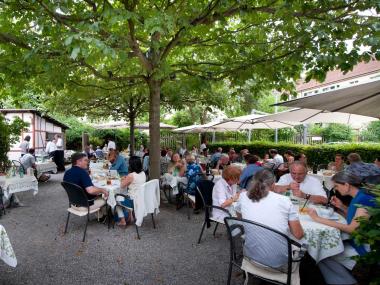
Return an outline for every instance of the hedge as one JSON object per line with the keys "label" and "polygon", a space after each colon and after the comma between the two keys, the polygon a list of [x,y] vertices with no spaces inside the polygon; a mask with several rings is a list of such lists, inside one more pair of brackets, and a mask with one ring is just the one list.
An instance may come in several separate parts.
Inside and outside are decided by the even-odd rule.
{"label": "hedge", "polygon": [[223,152],[227,152],[232,146],[237,153],[242,149],[246,148],[249,149],[250,153],[259,155],[261,158],[269,149],[276,148],[281,155],[287,150],[291,150],[295,153],[303,153],[307,156],[308,164],[311,166],[315,166],[319,164],[326,164],[334,160],[335,155],[337,152],[346,156],[350,153],[355,152],[361,155],[363,161],[372,163],[378,157],[380,157],[380,144],[370,144],[366,143],[354,144],[320,145],[306,145],[286,143],[280,143],[257,141],[252,143],[242,142],[237,142],[211,143],[208,146],[210,151],[213,152],[219,147],[223,147]]}

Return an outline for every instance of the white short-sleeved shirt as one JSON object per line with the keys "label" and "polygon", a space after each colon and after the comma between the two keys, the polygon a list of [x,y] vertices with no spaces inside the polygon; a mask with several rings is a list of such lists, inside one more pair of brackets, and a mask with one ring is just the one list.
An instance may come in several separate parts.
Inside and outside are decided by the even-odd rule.
{"label": "white short-sleeved shirt", "polygon": [[[241,193],[235,209],[242,214],[242,218],[248,220],[261,224],[276,230],[286,235],[290,235],[289,221],[295,221],[299,219],[297,211],[288,197],[269,191],[268,195],[260,199],[260,201],[253,201],[247,196],[248,192]],[[283,268],[287,263],[288,258],[287,253],[287,240],[279,235],[263,228],[247,224],[244,225],[245,233],[244,255],[251,259],[274,268]]]}
{"label": "white short-sleeved shirt", "polygon": [[58,138],[56,144],[57,149],[59,150],[63,150],[63,139],[62,138]]}
{"label": "white short-sleeved shirt", "polygon": [[279,231],[285,234],[289,234],[289,227],[288,222],[290,221],[299,220],[298,212],[293,205],[288,197],[270,191],[267,196],[263,198],[257,202],[252,201],[247,195],[250,192],[245,192],[240,195],[236,206],[235,207],[236,211],[242,213],[242,218],[263,224]]}
{"label": "white short-sleeved shirt", "polygon": [[[234,187],[229,186],[225,179],[221,178],[214,184],[212,195],[213,205],[221,207],[221,206],[227,199],[231,199],[236,193],[236,188]],[[223,221],[224,218],[228,215],[222,211],[217,209],[213,209],[212,216],[215,219]]]}
{"label": "white short-sleeved shirt", "polygon": [[46,150],[45,148],[46,153],[48,153],[48,154],[53,152],[57,150],[57,147],[55,142],[53,141],[49,141],[46,146]]}
{"label": "white short-sleeved shirt", "polygon": [[[317,178],[310,176],[306,175],[304,181],[300,183],[300,189],[303,193],[307,194],[320,196],[327,197],[322,185],[322,184]],[[277,185],[283,186],[288,185],[294,181],[290,174],[286,174],[282,176],[281,176],[279,180],[276,184]]]}
{"label": "white short-sleeved shirt", "polygon": [[275,168],[277,168],[280,164],[284,163],[283,155],[282,157],[280,154],[276,154],[273,158],[272,162],[275,163]]}
{"label": "white short-sleeved shirt", "polygon": [[19,145],[19,146],[21,150],[21,154],[25,154],[28,153],[29,146],[29,142],[25,140]]}
{"label": "white short-sleeved shirt", "polygon": [[108,143],[107,148],[108,152],[111,148],[112,149],[116,150],[116,146],[115,142],[110,140]]}

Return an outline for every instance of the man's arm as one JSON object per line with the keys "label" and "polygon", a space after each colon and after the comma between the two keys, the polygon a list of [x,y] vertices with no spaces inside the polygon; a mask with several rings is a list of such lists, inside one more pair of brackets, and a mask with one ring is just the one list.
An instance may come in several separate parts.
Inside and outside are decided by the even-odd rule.
{"label": "man's arm", "polygon": [[95,195],[103,194],[105,199],[109,198],[108,197],[108,193],[109,195],[108,191],[102,188],[99,188],[95,186],[88,186],[90,187],[86,187],[86,191],[90,194]]}

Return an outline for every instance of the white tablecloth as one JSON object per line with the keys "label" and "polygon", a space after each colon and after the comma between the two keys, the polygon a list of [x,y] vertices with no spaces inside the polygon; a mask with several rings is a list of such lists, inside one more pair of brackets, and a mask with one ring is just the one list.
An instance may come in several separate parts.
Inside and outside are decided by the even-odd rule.
{"label": "white tablecloth", "polygon": [[106,190],[109,192],[109,197],[108,195],[107,203],[110,207],[114,208],[116,205],[115,194],[117,194],[121,192],[120,184],[120,180],[111,180],[112,185],[107,185],[106,180],[94,180],[92,181],[94,185],[94,186],[105,189]]}
{"label": "white tablecloth", "polygon": [[179,193],[178,188],[178,183],[181,182],[185,184],[187,184],[187,179],[186,177],[174,176],[173,175],[169,173],[165,173],[161,178],[162,178],[162,184],[165,185],[169,185],[173,189],[172,194],[175,195]]}
{"label": "white tablecloth", "polygon": [[332,181],[332,176],[327,176],[320,174],[307,174],[310,176],[317,178],[321,183],[325,182],[325,186],[330,190],[334,187],[334,183]]}
{"label": "white tablecloth", "polygon": [[[303,241],[308,244],[308,252],[313,259],[318,262],[328,257],[336,255],[343,252],[344,250],[343,240],[349,237],[347,234],[342,234],[340,230],[329,226],[318,223],[312,220],[308,214],[300,214],[300,221],[302,226],[304,230],[304,236]],[[346,223],[345,219],[341,215],[335,214],[339,216],[339,220],[336,222]]]}
{"label": "white tablecloth", "polygon": [[2,259],[5,263],[9,265],[9,266],[16,267],[17,263],[17,260],[11,244],[8,236],[6,232],[4,227],[0,224],[0,259]]}
{"label": "white tablecloth", "polygon": [[50,161],[45,161],[47,162],[36,162],[36,168],[38,177],[39,176],[44,173],[49,172],[57,173],[57,166],[54,162]]}
{"label": "white tablecloth", "polygon": [[3,188],[4,192],[4,196],[7,200],[11,194],[30,190],[34,192],[33,193],[35,196],[38,192],[38,182],[35,176],[24,175],[23,178],[16,176],[8,178],[4,176],[0,176],[0,186]]}

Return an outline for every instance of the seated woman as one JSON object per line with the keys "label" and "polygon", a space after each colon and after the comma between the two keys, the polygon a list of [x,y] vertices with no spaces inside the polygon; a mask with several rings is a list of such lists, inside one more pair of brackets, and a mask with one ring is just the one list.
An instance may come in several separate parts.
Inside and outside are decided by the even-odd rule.
{"label": "seated woman", "polygon": [[[239,197],[239,193],[236,192],[236,187],[231,187],[238,183],[241,173],[241,169],[236,166],[227,166],[222,174],[222,178],[218,180],[215,184],[213,188],[212,195],[212,202],[214,206],[218,206],[224,208],[228,210],[231,206]],[[217,220],[223,221],[223,220],[227,215],[222,210],[214,209],[212,213],[212,217]]]}
{"label": "seated woman", "polygon": [[[255,174],[252,186],[248,191],[241,194],[236,209],[238,215],[244,219],[259,223],[269,227],[287,235],[292,235],[298,239],[302,238],[304,233],[298,217],[298,211],[287,197],[280,194],[275,193],[274,190],[276,180],[273,172],[267,169],[263,169]],[[246,240],[244,248],[245,256],[251,259],[271,267],[280,269],[287,266],[287,241],[281,238],[277,235],[269,236],[267,231],[262,232],[258,227],[253,230],[246,230]]]}
{"label": "seated woman", "polygon": [[[337,197],[333,196],[331,203],[343,213],[347,220],[347,224],[342,223],[319,217],[314,209],[309,209],[308,212],[311,218],[317,222],[336,228],[343,232],[350,234],[358,227],[360,223],[357,218],[361,217],[368,218],[368,213],[364,206],[375,206],[374,197],[366,193],[359,188],[361,183],[360,178],[346,171],[342,171],[333,176],[332,180],[335,184],[335,188],[341,195],[353,197],[353,199],[347,208]],[[318,263],[318,265],[324,277],[327,284],[356,284],[357,282],[348,270],[352,270],[356,262],[350,257],[357,255],[364,255],[370,250],[362,245],[357,245],[352,239],[344,243],[345,247],[344,252],[338,255],[324,259]]]}
{"label": "seated woman", "polygon": [[[275,177],[272,171],[267,169],[263,169],[255,174],[253,182],[247,192],[242,193],[236,206],[236,210],[243,219],[250,220],[267,226],[287,235],[292,234],[295,238],[299,239],[303,237],[304,233],[298,217],[298,211],[287,197],[273,192],[275,185]],[[287,265],[287,241],[284,239],[279,239],[279,235],[267,236],[267,233],[257,230],[251,231],[246,229],[245,255],[249,258],[271,267],[280,269]]]}
{"label": "seated woman", "polygon": [[185,167],[183,162],[181,159],[179,154],[178,153],[174,153],[172,157],[170,163],[169,161],[168,169],[168,173],[172,174],[174,176],[184,176],[185,172]]}
{"label": "seated woman", "polygon": [[[127,193],[130,199],[125,199],[122,197],[118,197],[117,201],[122,201],[122,205],[133,208],[133,201],[136,197],[138,191],[142,191],[143,184],[146,182],[146,176],[143,170],[142,165],[141,158],[137,156],[132,156],[129,160],[129,175],[122,177],[121,184],[121,189],[128,187]],[[116,210],[120,219],[119,226],[123,226],[127,225],[127,221],[126,221],[123,210],[118,206]],[[132,218],[130,214],[128,216],[128,221],[131,221]]]}
{"label": "seated woman", "polygon": [[186,177],[188,181],[187,183],[187,187],[186,192],[191,195],[195,195],[196,189],[196,184],[200,177],[201,176],[198,175],[203,173],[201,168],[200,165],[196,164],[195,162],[195,158],[193,155],[189,154],[186,157],[187,166],[186,169]]}

